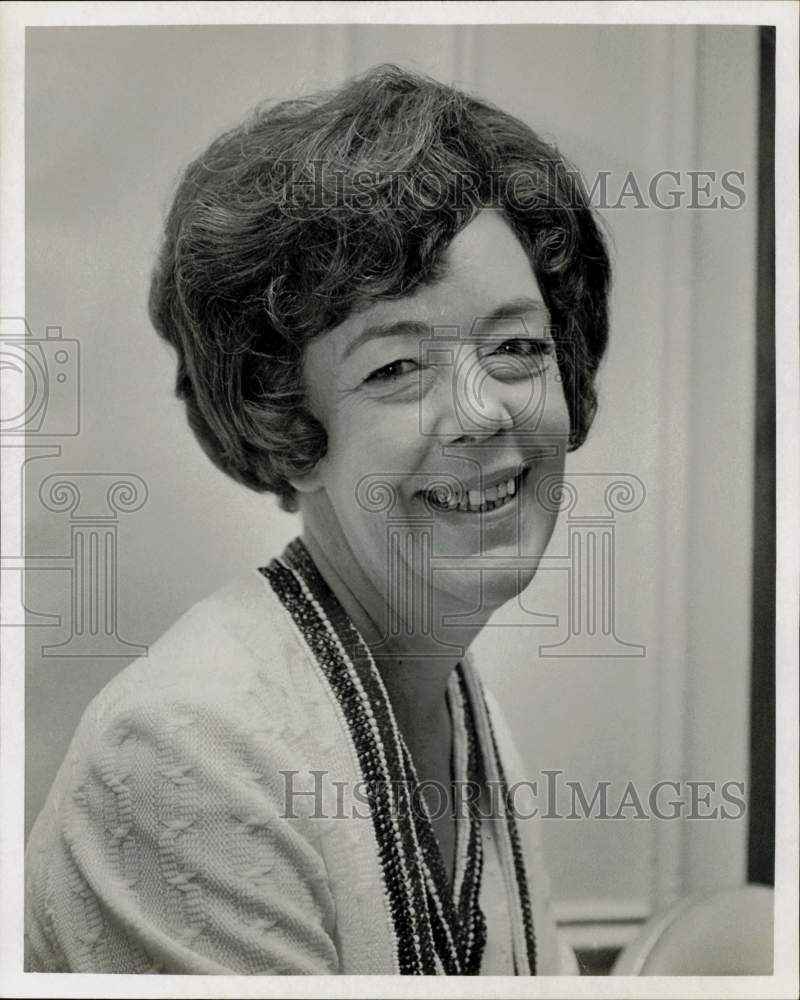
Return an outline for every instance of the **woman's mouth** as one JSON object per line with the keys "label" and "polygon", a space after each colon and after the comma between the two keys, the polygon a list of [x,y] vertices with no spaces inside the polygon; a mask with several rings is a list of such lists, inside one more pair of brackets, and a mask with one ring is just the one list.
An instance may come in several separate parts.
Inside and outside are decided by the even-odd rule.
{"label": "woman's mouth", "polygon": [[438,484],[431,489],[424,492],[424,498],[429,506],[435,511],[458,512],[469,514],[478,514],[487,513],[509,504],[521,489],[529,470],[525,469],[516,476],[499,480],[481,489],[467,489]]}

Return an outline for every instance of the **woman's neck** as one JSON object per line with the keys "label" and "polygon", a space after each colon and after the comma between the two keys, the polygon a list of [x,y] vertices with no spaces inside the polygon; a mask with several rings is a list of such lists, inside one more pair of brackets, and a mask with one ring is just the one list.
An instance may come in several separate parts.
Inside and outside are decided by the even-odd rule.
{"label": "woman's neck", "polygon": [[[389,636],[386,624],[388,617],[386,600],[368,578],[339,534],[333,531],[322,540],[321,532],[304,517],[302,539],[321,575],[371,650],[401,730],[409,741],[424,739],[424,733],[439,731],[446,705],[445,697],[451,674],[479,630],[474,624],[464,628],[448,628],[446,637],[420,634]],[[437,619],[442,622],[448,609],[437,607]]]}

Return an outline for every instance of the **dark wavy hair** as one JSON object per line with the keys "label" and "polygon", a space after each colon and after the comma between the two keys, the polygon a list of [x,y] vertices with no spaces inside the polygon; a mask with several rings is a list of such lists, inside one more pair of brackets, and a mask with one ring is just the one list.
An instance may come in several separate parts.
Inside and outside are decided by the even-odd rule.
{"label": "dark wavy hair", "polygon": [[311,470],[326,451],[326,431],[307,409],[302,357],[307,341],[378,299],[403,296],[440,276],[443,250],[483,207],[499,209],[519,238],[531,262],[553,322],[563,388],[571,411],[570,449],[583,443],[596,411],[595,376],[607,343],[610,269],[605,242],[594,217],[580,175],[559,152],[518,119],[456,89],[387,64],[351,80],[333,92],[258,107],[243,123],[221,135],[186,169],[175,193],[150,291],[149,310],[154,327],[177,351],[176,395],[185,401],[189,423],[206,453],[218,467],[253,490],[277,493],[284,510],[296,510],[298,501],[288,478]]}

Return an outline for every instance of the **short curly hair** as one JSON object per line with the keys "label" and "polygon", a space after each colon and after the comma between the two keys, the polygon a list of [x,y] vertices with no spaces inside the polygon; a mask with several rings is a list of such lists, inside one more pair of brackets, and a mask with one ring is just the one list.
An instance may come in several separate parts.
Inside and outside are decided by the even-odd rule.
{"label": "short curly hair", "polygon": [[440,276],[443,250],[483,207],[499,208],[524,246],[551,315],[555,340],[570,348],[559,352],[560,375],[570,410],[570,449],[582,445],[596,412],[595,376],[607,344],[610,270],[607,248],[579,174],[557,149],[516,118],[455,88],[386,64],[350,80],[335,91],[258,107],[243,123],[221,135],[184,171],[166,221],[163,243],[150,287],[149,310],[154,327],[177,351],[176,395],[185,401],[189,423],[206,453],[219,468],[253,490],[276,493],[284,510],[297,510],[297,497],[289,479],[311,470],[326,452],[326,431],[307,409],[302,356],[308,341],[376,300],[403,296]]}

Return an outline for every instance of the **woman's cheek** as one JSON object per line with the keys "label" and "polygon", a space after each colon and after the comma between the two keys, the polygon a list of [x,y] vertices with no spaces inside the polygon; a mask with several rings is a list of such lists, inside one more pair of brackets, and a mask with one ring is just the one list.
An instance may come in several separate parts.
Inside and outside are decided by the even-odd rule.
{"label": "woman's cheek", "polygon": [[370,417],[361,431],[362,444],[361,451],[362,455],[369,455],[391,469],[413,471],[418,465],[419,457],[425,450],[430,441],[420,430],[419,406],[415,404],[402,407],[392,407],[392,412]]}
{"label": "woman's cheek", "polygon": [[543,430],[548,433],[568,435],[570,427],[570,420],[569,411],[560,375],[556,366],[553,365],[547,376],[544,387],[546,393],[545,404],[543,408]]}

